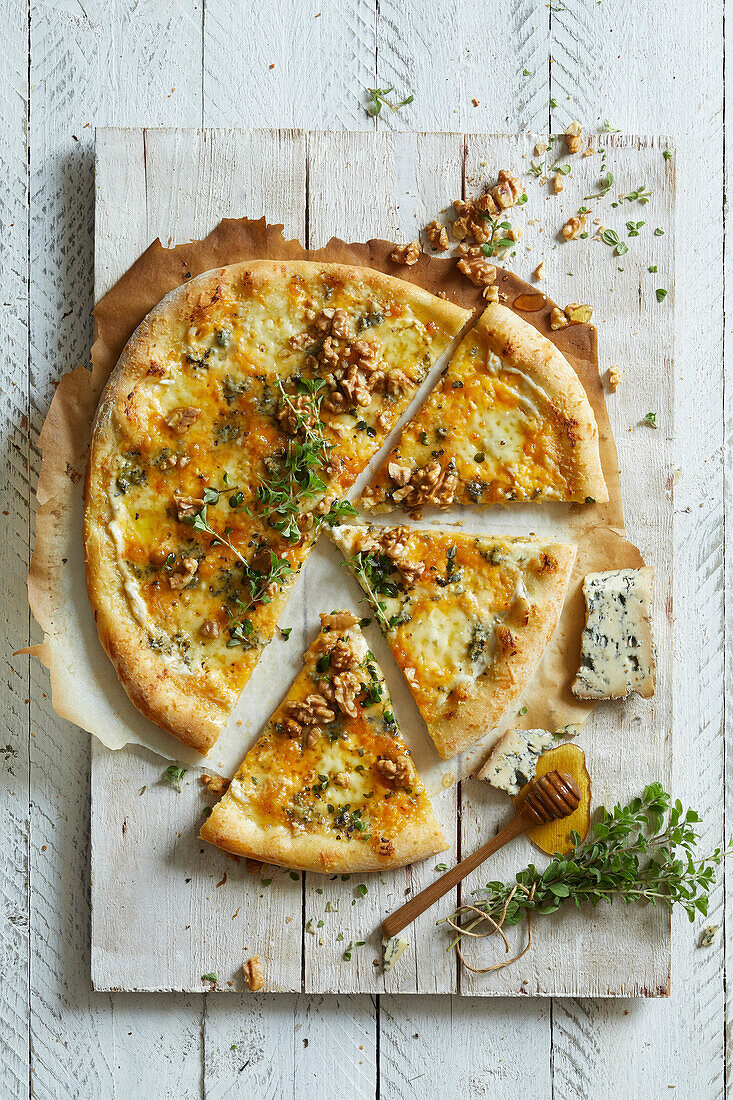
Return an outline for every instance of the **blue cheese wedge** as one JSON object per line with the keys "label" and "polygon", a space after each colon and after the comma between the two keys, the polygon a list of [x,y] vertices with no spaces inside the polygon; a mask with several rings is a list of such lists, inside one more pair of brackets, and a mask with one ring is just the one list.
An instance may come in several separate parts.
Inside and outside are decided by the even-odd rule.
{"label": "blue cheese wedge", "polygon": [[621,698],[634,691],[647,698],[655,693],[655,661],[653,636],[650,616],[653,584],[653,568],[645,567],[589,574],[584,578],[583,589],[586,602],[586,623],[582,637],[580,667],[571,689],[577,697],[588,699],[604,699]]}
{"label": "blue cheese wedge", "polygon": [[383,938],[382,942],[383,952],[383,968],[384,972],[390,971],[401,956],[408,946],[410,942],[400,937],[396,936],[389,938]]}
{"label": "blue cheese wedge", "polygon": [[517,795],[522,787],[535,776],[538,758],[545,752],[557,744],[556,734],[540,729],[511,729],[504,734],[494,748],[478,775],[479,779],[500,790],[506,791],[510,795]]}

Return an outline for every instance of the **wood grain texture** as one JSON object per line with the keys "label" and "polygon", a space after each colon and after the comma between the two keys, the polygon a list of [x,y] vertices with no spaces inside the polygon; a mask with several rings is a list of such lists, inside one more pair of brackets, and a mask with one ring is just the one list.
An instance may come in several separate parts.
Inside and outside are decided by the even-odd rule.
{"label": "wood grain texture", "polygon": [[[27,247],[28,221],[28,179],[27,134],[29,91],[24,51],[28,33],[27,5],[15,1],[6,7],[0,29],[0,50],[7,61],[0,69],[0,158],[4,166],[4,186],[0,193],[0,223],[3,227],[3,247],[0,253],[0,280],[4,301],[0,314],[0,355],[4,364],[12,364],[0,389],[0,425],[4,476],[0,492],[0,508],[6,517],[1,598],[4,612],[0,621],[0,644],[6,657],[25,642],[28,635],[28,615],[21,599],[29,560],[29,447],[27,409],[30,364],[28,324],[29,282]],[[4,661],[0,742],[0,844],[4,855],[0,869],[0,901],[3,919],[0,925],[0,961],[5,979],[0,986],[0,1026],[4,1039],[3,1076],[9,1095],[22,1095],[29,1078],[29,966],[30,948],[28,898],[29,852],[28,818],[29,800],[29,676],[25,660]]]}
{"label": "wood grain texture", "polygon": [[[722,353],[723,130],[722,3],[704,3],[696,13],[694,40],[696,93],[689,98],[676,61],[690,45],[690,28],[684,26],[685,6],[676,1],[664,12],[654,4],[643,11],[631,5],[591,5],[569,0],[552,17],[552,92],[560,105],[552,118],[557,130],[576,117],[587,131],[600,129],[606,120],[623,131],[669,133],[678,182],[676,304],[677,316],[674,379],[676,394],[675,505],[675,660],[674,664],[675,762],[672,791],[703,815],[701,851],[711,851],[722,839],[723,738],[722,639],[723,626]],[[607,1002],[555,1002],[553,1013],[553,1050],[556,1096],[568,1100],[580,1091],[604,1096],[612,1080],[643,1081],[651,1094],[663,1095],[672,1084],[678,1093],[723,1096],[723,1030],[719,1024],[723,1011],[723,941],[705,950],[696,946],[703,918],[691,926],[681,913],[675,919],[671,1002],[660,1007],[638,1002],[623,1009]],[[711,923],[722,923],[722,890],[718,887],[711,905]],[[628,216],[647,219],[647,228],[658,224],[653,198],[643,213]],[[691,112],[690,125],[679,125],[680,112]],[[695,196],[703,190],[707,198],[701,209]],[[621,1074],[618,1058],[630,1062]]]}
{"label": "wood grain texture", "polygon": [[[38,473],[37,438],[55,383],[63,372],[88,359],[92,333],[94,189],[93,164],[93,123],[152,122],[167,119],[190,125],[201,117],[178,107],[188,87],[192,97],[200,93],[200,13],[198,40],[190,35],[197,22],[197,5],[190,0],[141,5],[122,0],[88,0],[82,5],[49,0],[30,4],[30,206],[29,263],[32,292],[29,313],[31,353],[30,418],[31,467],[33,483]],[[33,662],[30,673],[30,811],[31,1053],[30,1086],[35,1096],[115,1096],[115,1005],[109,996],[93,996],[90,987],[89,852],[90,739],[57,718],[50,704],[47,674]],[[161,1063],[160,1095],[172,1094],[164,1082]]]}
{"label": "wood grain texture", "polygon": [[[575,116],[592,132],[610,115],[612,124],[634,132],[673,132],[682,189],[678,201],[677,467],[683,471],[676,488],[676,618],[693,625],[677,639],[675,791],[704,812],[707,848],[720,840],[723,723],[722,656],[722,3],[705,1],[694,12],[679,0],[665,6],[517,0],[502,7],[499,32],[478,33],[475,19],[463,17],[449,27],[436,6],[376,7],[348,0],[313,21],[338,29],[298,54],[309,7],[302,0],[283,0],[274,15],[261,6],[208,1],[40,0],[31,4],[33,281],[35,344],[31,356],[37,432],[52,384],[62,370],[87,356],[91,302],[91,126],[121,124],[375,127],[361,112],[362,87],[411,76],[404,62],[389,56],[393,35],[407,66],[417,62],[416,106],[421,126],[429,130],[544,130],[552,113],[559,128]],[[268,1080],[269,1095],[322,1095],[319,1057],[331,1049],[320,1005],[312,1017],[304,1060],[296,1063],[292,1029],[299,997],[88,996],[85,800],[88,797],[88,741],[56,720],[43,694],[46,674],[36,671],[29,690],[16,660],[7,686],[5,720],[12,725],[33,692],[34,843],[31,845],[34,1096],[130,1096],[143,1058],[154,1075],[155,1096],[249,1095],[249,1066],[217,1059],[237,1027],[244,1037],[259,1013],[267,1037],[255,1084]],[[364,1045],[373,1079],[381,1062],[381,1094],[466,1096],[466,1065],[474,1067],[469,1095],[723,1096],[723,941],[705,953],[686,921],[675,922],[675,967],[671,1001],[665,1003],[381,997],[378,1039]],[[23,164],[25,133],[14,81],[27,72],[26,4],[9,2],[4,8],[0,139],[6,165]],[[11,437],[3,426],[12,518],[24,505],[22,420]],[[9,1095],[28,1095],[22,1080],[23,1047],[3,1051],[4,1084]],[[9,256],[25,256],[3,205],[3,273]],[[1,1015],[6,1041],[23,983],[5,969],[10,1016]],[[163,1035],[184,1026],[186,1080]],[[27,622],[22,585],[13,581],[5,615]],[[15,349],[19,312],[0,312],[0,339]],[[273,95],[268,58],[272,41],[284,63]],[[343,998],[337,1003],[347,1017],[362,1002],[375,1020],[370,998]],[[192,1031],[212,1054],[197,1074]],[[83,919],[60,919],[69,891]],[[16,963],[17,932],[5,927],[4,942]],[[474,64],[483,85],[455,75]],[[349,1095],[352,1073],[350,1061],[338,1078]],[[418,116],[397,115],[389,123],[409,128]],[[69,275],[75,278],[75,298],[59,288]],[[444,89],[467,89],[460,106]],[[428,66],[430,50],[449,57]],[[558,94],[558,111],[550,112],[549,97]],[[446,1049],[445,1061],[434,1059],[437,1045]],[[264,65],[246,63],[259,50]],[[22,868],[14,856],[10,879]]]}

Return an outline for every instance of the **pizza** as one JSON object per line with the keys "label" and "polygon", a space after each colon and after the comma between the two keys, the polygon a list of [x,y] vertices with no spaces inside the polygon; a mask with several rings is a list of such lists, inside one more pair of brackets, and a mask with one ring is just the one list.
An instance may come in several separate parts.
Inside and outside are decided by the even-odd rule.
{"label": "pizza", "polygon": [[609,500],[599,457],[598,430],[593,412],[577,373],[552,342],[505,306],[491,303],[461,342],[446,371],[414,418],[409,422],[360,499],[363,506],[376,513],[398,508],[416,514],[425,506],[442,508],[457,504],[487,505],[520,501],[561,501],[602,502]]}
{"label": "pizza", "polygon": [[361,527],[345,524],[333,528],[331,534],[367,596],[395,658],[405,676],[439,754],[445,759],[459,752],[497,724],[507,709],[516,703],[533,674],[558,622],[575,557],[575,547],[543,538],[477,536],[446,531],[369,525]]}
{"label": "pizza", "polygon": [[304,657],[304,667],[236,773],[225,794],[203,826],[201,838],[235,854],[278,865],[320,872],[361,872],[403,866],[448,848],[397,724],[386,684],[355,618],[349,611],[321,615],[322,629]]}
{"label": "pizza", "polygon": [[141,712],[185,743],[205,753],[211,748],[269,640],[298,571],[322,526],[354,510],[341,499],[406,408],[419,383],[471,314],[410,284],[369,269],[310,262],[253,261],[207,272],[175,289],[143,321],[123,351],[99,404],[87,468],[84,528],[87,586],[100,638],[128,695]]}

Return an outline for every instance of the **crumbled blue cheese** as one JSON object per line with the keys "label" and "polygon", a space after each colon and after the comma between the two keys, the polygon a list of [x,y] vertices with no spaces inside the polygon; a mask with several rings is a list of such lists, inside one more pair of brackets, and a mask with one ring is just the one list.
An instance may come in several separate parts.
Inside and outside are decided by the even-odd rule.
{"label": "crumbled blue cheese", "polygon": [[382,938],[383,958],[383,969],[385,973],[391,970],[394,965],[408,946],[409,941],[397,936],[389,938]]}
{"label": "crumbled blue cheese", "polygon": [[517,795],[521,788],[535,776],[537,763],[540,756],[558,742],[554,733],[539,729],[512,729],[505,733],[494,748],[479,774],[478,778],[511,795]]}
{"label": "crumbled blue cheese", "polygon": [[589,574],[584,579],[583,590],[586,602],[586,624],[582,636],[580,668],[571,689],[579,698],[596,699],[621,698],[634,691],[645,697],[653,696],[655,685],[655,662],[653,637],[650,616],[653,579],[653,569],[646,567]]}

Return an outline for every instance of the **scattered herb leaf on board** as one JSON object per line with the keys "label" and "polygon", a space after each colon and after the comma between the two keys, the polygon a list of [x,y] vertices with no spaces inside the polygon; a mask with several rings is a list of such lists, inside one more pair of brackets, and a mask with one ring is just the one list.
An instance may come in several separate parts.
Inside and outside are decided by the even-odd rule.
{"label": "scattered herb leaf on board", "polygon": [[180,793],[181,787],[182,781],[186,774],[188,769],[174,765],[170,765],[166,770],[163,776],[163,781],[168,783]]}

